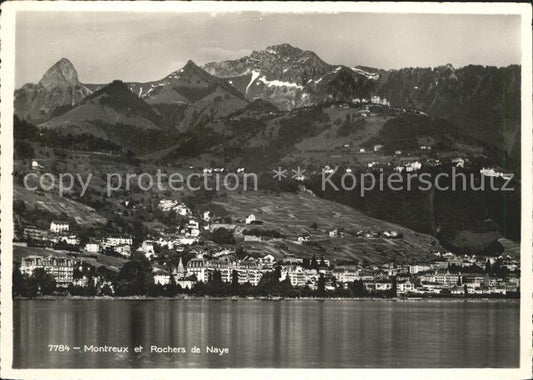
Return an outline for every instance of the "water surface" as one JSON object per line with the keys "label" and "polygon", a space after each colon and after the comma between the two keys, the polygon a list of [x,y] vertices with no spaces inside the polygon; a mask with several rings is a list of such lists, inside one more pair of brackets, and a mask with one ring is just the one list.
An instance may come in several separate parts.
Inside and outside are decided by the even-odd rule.
{"label": "water surface", "polygon": [[[519,367],[519,302],[442,302],[340,301],[288,300],[284,301],[232,300],[21,300],[14,302],[14,368],[128,368],[132,367],[163,368],[264,367],[285,368],[428,367]],[[130,352],[103,353],[83,352],[84,346],[128,346]],[[186,353],[150,353],[150,345],[186,348]],[[65,344],[72,348],[67,352],[50,352],[48,344]],[[207,346],[230,350],[222,355],[206,352]],[[132,352],[137,345],[144,347],[141,353]],[[199,347],[201,353],[191,353],[192,347]]]}

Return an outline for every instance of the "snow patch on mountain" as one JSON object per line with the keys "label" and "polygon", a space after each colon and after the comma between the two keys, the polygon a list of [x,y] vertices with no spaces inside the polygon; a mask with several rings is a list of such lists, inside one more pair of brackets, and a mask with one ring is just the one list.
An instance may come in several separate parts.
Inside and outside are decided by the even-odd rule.
{"label": "snow patch on mountain", "polygon": [[269,87],[274,87],[272,86],[279,87],[292,87],[300,89],[303,89],[303,86],[290,82],[286,82],[278,80],[273,80],[271,81],[267,80],[264,76],[257,79],[267,85]]}
{"label": "snow patch on mountain", "polygon": [[252,72],[251,79],[249,83],[246,88],[245,92],[247,95],[250,86],[255,82],[260,75],[260,72],[258,71],[253,70]]}
{"label": "snow patch on mountain", "polygon": [[351,70],[359,74],[364,76],[369,79],[375,80],[379,79],[379,74],[368,72],[360,69],[356,67],[352,67]]}

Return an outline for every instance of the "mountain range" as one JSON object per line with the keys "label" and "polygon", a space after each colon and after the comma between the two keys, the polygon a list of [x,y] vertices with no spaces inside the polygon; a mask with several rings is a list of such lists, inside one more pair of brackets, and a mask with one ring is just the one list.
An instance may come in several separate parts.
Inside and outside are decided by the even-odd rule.
{"label": "mountain range", "polygon": [[184,67],[171,73],[161,80],[143,83],[82,84],[75,69],[68,59],[62,58],[45,73],[38,84],[26,84],[15,92],[15,114],[20,118],[45,128],[51,128],[72,132],[83,131],[110,138],[120,143],[120,135],[111,133],[115,124],[151,131],[157,130],[172,133],[187,133],[199,127],[249,110],[249,105],[258,100],[266,102],[270,113],[278,110],[285,112],[335,102],[352,102],[356,99],[370,99],[373,95],[388,100],[392,106],[419,110],[434,118],[444,118],[454,123],[468,135],[507,157],[520,158],[520,66],[501,67],[469,66],[457,69],[449,65],[432,68],[408,68],[397,70],[383,70],[358,66],[333,65],[325,62],[314,52],[301,50],[288,44],[281,44],[254,51],[250,55],[234,60],[207,63],[202,68],[189,60]]}

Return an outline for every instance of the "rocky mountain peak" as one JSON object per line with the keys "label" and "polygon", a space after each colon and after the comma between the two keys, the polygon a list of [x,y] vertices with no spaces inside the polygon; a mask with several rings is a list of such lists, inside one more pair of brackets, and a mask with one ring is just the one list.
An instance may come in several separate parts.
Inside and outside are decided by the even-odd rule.
{"label": "rocky mountain peak", "polygon": [[39,83],[41,85],[45,88],[49,90],[53,88],[62,87],[66,87],[75,86],[79,84],[78,75],[76,70],[71,62],[67,58],[63,58],[58,61],[51,67],[47,71],[43,76]]}
{"label": "rocky mountain peak", "polygon": [[188,60],[186,64],[183,66],[182,70],[185,71],[190,71],[194,72],[199,71],[203,71],[194,61],[190,60]]}
{"label": "rocky mountain peak", "polygon": [[281,44],[268,46],[265,50],[267,52],[273,53],[277,53],[284,56],[289,56],[302,53],[302,50],[287,43],[286,43]]}

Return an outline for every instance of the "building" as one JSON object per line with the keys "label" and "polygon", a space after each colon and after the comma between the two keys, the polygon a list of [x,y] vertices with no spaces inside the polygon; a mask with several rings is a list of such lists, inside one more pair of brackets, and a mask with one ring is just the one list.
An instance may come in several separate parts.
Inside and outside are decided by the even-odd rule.
{"label": "building", "polygon": [[405,171],[407,172],[411,172],[418,171],[422,168],[422,164],[418,161],[413,161],[415,162],[410,162],[406,163],[405,167]]}
{"label": "building", "polygon": [[465,160],[462,158],[456,158],[452,160],[452,163],[458,168],[464,168],[465,164]]}
{"label": "building", "polygon": [[245,283],[249,283],[253,286],[257,286],[262,278],[263,274],[261,271],[257,270],[246,270],[243,276],[242,270],[238,270],[239,276],[239,282],[240,284]]}
{"label": "building", "polygon": [[199,223],[192,219],[188,221],[188,222],[179,232],[187,236],[197,237],[200,233],[199,227]]}
{"label": "building", "polygon": [[332,275],[336,278],[338,282],[343,283],[351,283],[355,281],[360,279],[359,272],[355,270],[343,270],[345,269],[337,270],[339,269],[332,271]]}
{"label": "building", "polygon": [[69,224],[68,222],[60,221],[52,221],[49,228],[51,232],[56,233],[60,233],[69,231]]}
{"label": "building", "polygon": [[420,272],[424,272],[428,271],[432,269],[432,266],[427,264],[417,264],[415,265],[409,265],[409,273],[412,274],[416,274]]}
{"label": "building", "polygon": [[184,278],[176,280],[176,284],[180,286],[183,289],[192,289],[196,283],[196,280],[195,280],[191,278]]}
{"label": "building", "polygon": [[251,223],[256,221],[256,218],[254,214],[250,214],[247,218],[246,217],[245,224],[251,224]]}
{"label": "building", "polygon": [[208,268],[207,261],[203,258],[194,258],[189,260],[187,264],[187,275],[196,277],[197,281],[207,282],[209,278]]}
{"label": "building", "polygon": [[322,172],[325,174],[331,174],[335,173],[335,169],[330,167],[331,166],[327,165],[323,168],[322,167]]}
{"label": "building", "polygon": [[46,240],[47,238],[47,232],[44,230],[39,229],[36,227],[32,226],[28,226],[24,228],[24,230],[23,234],[25,239],[30,240]]}
{"label": "building", "polygon": [[44,165],[43,167],[37,160],[32,160],[31,165],[31,169],[34,170],[39,170],[44,169]]}
{"label": "building", "polygon": [[410,280],[407,280],[403,281],[398,281],[397,286],[397,292],[400,293],[405,293],[414,292],[415,290],[415,285]]}
{"label": "building", "polygon": [[376,281],[375,284],[375,290],[378,291],[387,291],[392,290],[392,282],[388,281]]}
{"label": "building", "polygon": [[292,286],[297,286],[302,287],[306,285],[307,281],[307,277],[304,270],[301,266],[291,266],[293,265],[285,267],[281,272],[281,276],[280,280],[284,280],[289,277]]}
{"label": "building", "polygon": [[116,247],[114,246],[125,245],[132,245],[134,240],[130,237],[107,237],[106,241],[106,245],[109,246]]}
{"label": "building", "polygon": [[21,261],[21,273],[26,275],[31,276],[36,269],[41,268],[47,273],[51,274],[56,279],[56,286],[61,287],[66,287],[73,282],[73,274],[75,263],[73,259],[65,257],[54,256],[52,255],[46,257],[34,255],[23,258]]}
{"label": "building", "polygon": [[155,255],[155,251],[153,241],[145,240],[144,242],[143,240],[141,247],[140,247],[145,256],[149,259],[153,256]]}
{"label": "building", "polygon": [[129,257],[131,256],[131,246],[126,244],[124,245],[119,245],[114,247],[115,252],[116,252],[124,256]]}
{"label": "building", "polygon": [[166,285],[170,284],[171,280],[171,275],[167,272],[163,270],[154,268],[153,271],[154,284]]}
{"label": "building", "polygon": [[181,256],[177,267],[177,268],[174,269],[173,274],[175,277],[175,278],[179,280],[185,277],[186,276],[186,272],[185,268],[183,264],[182,258]]}
{"label": "building", "polygon": [[59,238],[59,241],[61,241],[69,245],[78,246],[80,243],[80,239],[75,235],[70,235],[66,236],[63,236]]}
{"label": "building", "polygon": [[192,213],[191,212],[189,208],[184,204],[176,200],[175,200],[164,199],[159,201],[158,208],[162,211],[166,212],[173,211],[182,216],[188,215]]}
{"label": "building", "polygon": [[93,253],[98,253],[100,248],[98,244],[96,243],[87,243],[84,248],[86,252]]}

